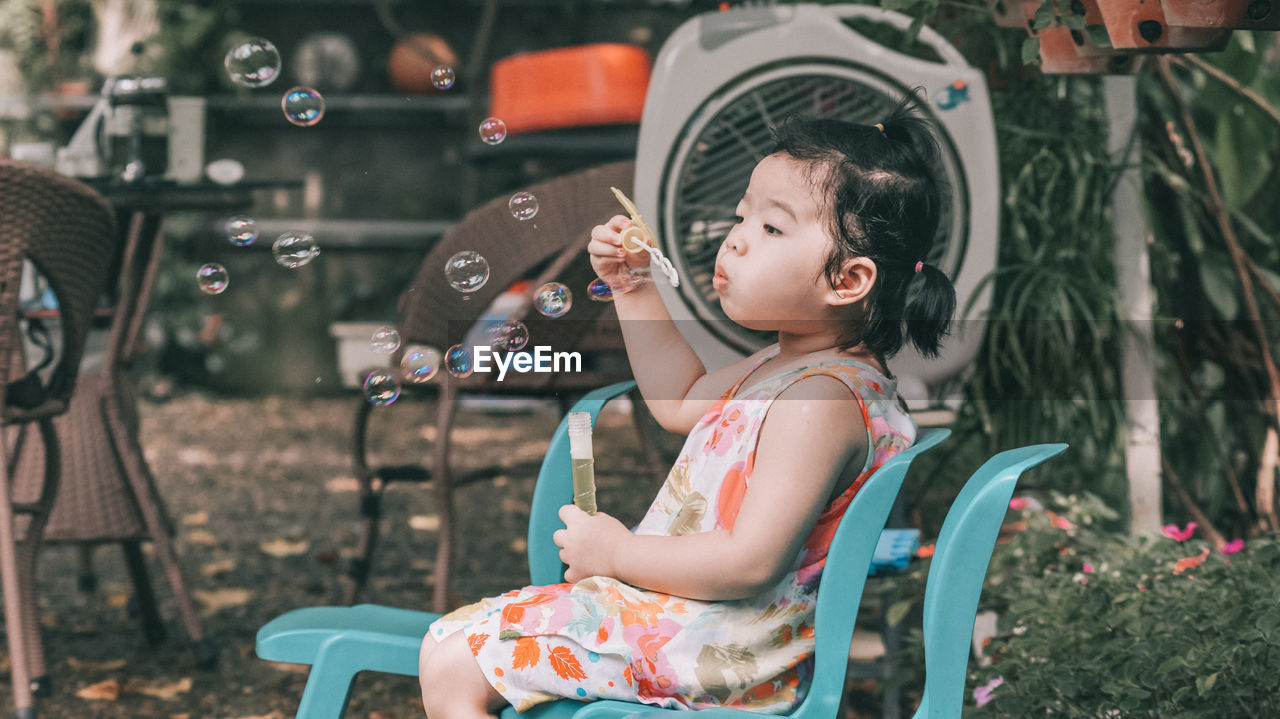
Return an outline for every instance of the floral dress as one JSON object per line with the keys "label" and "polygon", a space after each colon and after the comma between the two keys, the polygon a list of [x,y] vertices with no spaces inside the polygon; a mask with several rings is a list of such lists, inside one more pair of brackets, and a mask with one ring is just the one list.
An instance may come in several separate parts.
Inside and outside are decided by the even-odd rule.
{"label": "floral dress", "polygon": [[[739,397],[746,375],[725,393],[692,430],[664,485],[634,533],[656,535],[678,535],[732,528],[751,475],[759,429],[773,399],[793,383],[810,376],[825,375],[840,379],[859,399],[872,452],[857,478],[824,509],[784,578],[772,588],[753,598],[719,601],[696,600],[643,589],[601,575],[563,584],[525,587],[456,609],[432,624],[428,632],[437,640],[464,630],[471,650],[491,686],[519,711],[555,698],[615,699],[671,708],[735,707],[765,713],[785,713],[799,703],[806,687],[814,644],[813,624],[818,582],[838,522],[854,494],[877,467],[914,441],[917,428],[896,396],[894,383],[867,365],[844,359],[825,364],[795,368],[764,380]],[[752,372],[777,353],[776,349],[753,366]]]}

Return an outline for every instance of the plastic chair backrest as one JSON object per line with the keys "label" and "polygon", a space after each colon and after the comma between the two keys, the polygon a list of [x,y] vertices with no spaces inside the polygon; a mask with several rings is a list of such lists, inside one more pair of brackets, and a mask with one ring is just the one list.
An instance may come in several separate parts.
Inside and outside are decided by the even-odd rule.
{"label": "plastic chair backrest", "polygon": [[966,483],[948,511],[936,543],[926,582],[923,616],[926,675],[923,697],[914,717],[920,719],[959,718],[961,714],[971,642],[980,594],[993,549],[1020,474],[1063,452],[1069,445],[1058,443],[1028,446],[999,453],[983,464]]}
{"label": "plastic chair backrest", "polygon": [[805,700],[789,715],[798,719],[829,719],[840,716],[851,642],[859,606],[875,549],[911,463],[917,456],[938,444],[952,433],[947,429],[929,429],[921,433],[912,445],[884,462],[857,492],[841,519],[831,543],[819,587],[814,628],[815,639],[814,672]]}
{"label": "plastic chair backrest", "polygon": [[0,384],[16,378],[23,372],[11,364],[21,345],[17,322],[19,286],[24,258],[30,260],[49,282],[58,301],[58,316],[61,330],[60,355],[47,384],[40,406],[4,407],[5,418],[10,421],[63,411],[73,391],[94,309],[107,281],[107,272],[117,246],[114,213],[106,199],[85,184],[38,166],[0,159]]}

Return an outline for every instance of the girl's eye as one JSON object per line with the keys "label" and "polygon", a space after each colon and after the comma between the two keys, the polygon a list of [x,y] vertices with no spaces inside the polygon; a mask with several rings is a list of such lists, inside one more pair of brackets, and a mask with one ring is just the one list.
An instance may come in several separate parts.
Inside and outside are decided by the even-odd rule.
{"label": "girl's eye", "polygon": [[775,235],[777,234],[781,234],[781,231],[774,227],[770,225],[766,224],[764,228],[767,234]]}

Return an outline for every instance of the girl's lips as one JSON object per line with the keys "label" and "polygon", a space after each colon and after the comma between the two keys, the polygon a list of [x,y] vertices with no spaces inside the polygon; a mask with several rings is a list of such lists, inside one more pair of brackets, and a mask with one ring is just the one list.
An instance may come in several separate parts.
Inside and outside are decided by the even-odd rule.
{"label": "girl's lips", "polygon": [[715,272],[712,280],[713,288],[717,290],[717,291],[724,287],[728,282],[727,276],[719,266],[716,266]]}

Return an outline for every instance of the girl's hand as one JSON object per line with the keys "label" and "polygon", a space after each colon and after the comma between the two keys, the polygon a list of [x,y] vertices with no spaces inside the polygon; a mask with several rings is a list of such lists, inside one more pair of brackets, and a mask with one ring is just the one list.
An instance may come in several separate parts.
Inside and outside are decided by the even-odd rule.
{"label": "girl's hand", "polygon": [[642,251],[630,254],[622,247],[621,232],[632,225],[630,218],[624,215],[615,215],[605,224],[595,226],[592,230],[588,248],[592,266],[598,276],[608,281],[617,276],[626,275],[634,268],[648,268],[650,260],[649,253]]}
{"label": "girl's hand", "polygon": [[619,520],[602,512],[593,515],[589,515],[571,503],[561,507],[558,514],[567,527],[553,533],[553,542],[560,548],[559,557],[566,566],[565,581],[572,583],[593,576],[615,576],[613,559],[618,547],[631,533]]}

